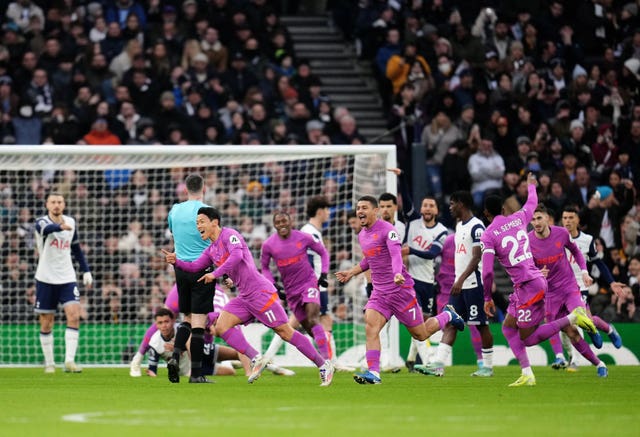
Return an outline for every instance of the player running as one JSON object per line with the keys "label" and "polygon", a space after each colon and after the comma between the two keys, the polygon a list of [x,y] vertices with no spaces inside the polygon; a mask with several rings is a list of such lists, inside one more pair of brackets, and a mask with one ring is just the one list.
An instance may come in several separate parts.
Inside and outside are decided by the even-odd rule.
{"label": "player running", "polygon": [[369,370],[354,375],[354,380],[361,384],[380,384],[380,331],[393,314],[399,321],[406,326],[411,335],[421,341],[425,340],[435,332],[450,324],[460,330],[464,330],[464,324],[453,308],[449,306],[441,313],[425,322],[413,288],[414,282],[403,264],[401,253],[401,245],[397,230],[389,223],[378,218],[379,210],[377,200],[371,196],[363,196],[358,200],[356,212],[362,228],[358,236],[364,257],[362,261],[348,270],[336,272],[336,277],[341,283],[345,283],[358,274],[370,269],[373,286],[373,291],[365,307],[366,359]]}
{"label": "player running", "polygon": [[[321,355],[326,360],[330,359],[328,340],[325,331],[319,321],[320,309],[319,287],[328,287],[327,274],[329,266],[329,255],[323,244],[316,240],[310,235],[301,231],[292,229],[291,216],[283,211],[278,211],[273,216],[273,224],[277,232],[271,236],[262,244],[261,265],[262,275],[272,283],[276,283],[269,266],[271,260],[274,260],[284,286],[287,303],[295,318],[314,339]],[[321,256],[321,273],[317,279],[307,256],[308,249]]]}
{"label": "player running", "polygon": [[[596,250],[594,237],[579,230],[580,221],[579,212],[576,206],[568,205],[563,209],[562,218],[562,224],[569,232],[572,242],[576,244],[587,261],[593,263],[598,269],[605,280],[616,294],[621,294],[623,285],[615,281],[609,269]],[[575,258],[567,251],[567,255],[581,291],[581,297],[586,306],[587,311],[597,328],[608,335],[613,345],[619,349],[622,345],[622,339],[613,325],[609,324],[599,317],[591,314],[588,302],[589,288],[583,281],[582,272]],[[561,345],[556,341],[551,343],[557,358],[552,365],[553,369],[567,368],[568,372],[577,370],[577,353],[571,353],[571,344],[566,345],[571,357],[569,365],[564,358]],[[589,334],[594,346],[599,349],[602,345],[600,336]],[[563,340],[569,338],[563,335]]]}
{"label": "player running", "polygon": [[[540,268],[543,275],[547,278],[548,288],[545,298],[545,316],[548,321],[554,321],[568,314],[577,308],[586,315],[586,306],[582,300],[579,286],[567,257],[567,249],[575,259],[580,268],[582,278],[587,287],[593,282],[586,269],[586,262],[577,245],[571,241],[569,233],[564,227],[550,226],[546,207],[540,204],[535,210],[532,221],[533,229],[528,235],[535,264]],[[567,335],[578,352],[597,367],[597,376],[602,377],[608,377],[608,371],[606,365],[594,353],[575,327],[567,325],[562,329]],[[591,321],[587,327],[580,326],[593,336],[601,336]]]}
{"label": "player running", "polygon": [[544,301],[547,288],[547,282],[542,273],[535,265],[531,251],[529,237],[526,230],[538,200],[536,189],[537,182],[532,172],[527,177],[528,187],[528,198],[522,209],[508,216],[504,216],[503,201],[499,196],[487,196],[484,213],[490,223],[481,239],[483,248],[482,265],[483,271],[484,305],[487,315],[492,316],[495,312],[495,305],[492,299],[492,287],[494,275],[494,257],[497,257],[514,284],[514,290],[510,297],[506,316],[502,326],[502,331],[522,370],[521,376],[509,386],[513,387],[526,386],[533,386],[537,383],[531,368],[525,346],[534,346],[575,322],[585,329],[595,329],[582,308],[577,308],[567,316],[541,325],[544,318]]}
{"label": "player running", "polygon": [[287,321],[287,316],[280,302],[274,285],[258,272],[250,251],[241,235],[236,230],[221,226],[221,215],[215,208],[203,207],[198,210],[197,219],[197,227],[202,239],[211,241],[211,245],[194,262],[187,262],[177,259],[175,254],[163,250],[166,261],[185,271],[195,272],[212,265],[217,266],[215,270],[200,277],[199,282],[211,283],[225,275],[235,284],[239,294],[225,306],[216,324],[216,331],[224,341],[239,352],[248,356],[251,360],[251,374],[248,379],[249,384],[257,380],[267,365],[267,360],[249,344],[239,330],[232,328],[255,318],[265,325],[271,328],[284,340],[290,343],[318,366],[320,372],[321,386],[331,385],[334,369],[330,361],[325,361],[306,337],[291,328]]}

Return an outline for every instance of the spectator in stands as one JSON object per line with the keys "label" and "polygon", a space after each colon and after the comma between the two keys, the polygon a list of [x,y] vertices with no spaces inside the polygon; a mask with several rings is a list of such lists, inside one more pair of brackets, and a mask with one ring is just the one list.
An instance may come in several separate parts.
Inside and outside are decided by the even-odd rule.
{"label": "spectator in stands", "polygon": [[45,21],[45,17],[42,8],[30,0],[19,0],[14,2],[9,3],[6,12],[6,17],[18,26],[21,31],[26,31],[30,24],[30,18],[33,16],[37,16],[44,27]]}
{"label": "spectator in stands", "polygon": [[472,183],[471,190],[476,208],[481,211],[486,192],[495,191],[500,190],[505,170],[505,166],[503,158],[493,149],[493,142],[491,138],[485,136],[481,141],[477,151],[469,157],[468,168]]}
{"label": "spectator in stands", "polygon": [[339,119],[339,132],[332,137],[331,140],[332,144],[365,144],[366,140],[364,136],[360,134],[357,127],[355,118],[351,114],[346,114]]}
{"label": "spectator in stands", "polygon": [[89,133],[82,137],[78,144],[98,145],[118,145],[122,144],[119,138],[108,129],[108,123],[106,119],[102,117],[100,117],[95,120]]}
{"label": "spectator in stands", "polygon": [[392,82],[392,91],[394,95],[398,94],[402,85],[406,82],[415,63],[417,63],[421,66],[425,76],[431,76],[431,70],[424,57],[418,54],[416,44],[412,42],[405,43],[402,54],[395,54],[390,57],[387,63],[386,70],[386,77]]}
{"label": "spectator in stands", "polygon": [[425,145],[427,161],[426,168],[427,182],[430,189],[430,193],[438,197],[442,196],[441,173],[440,168],[447,152],[451,146],[456,140],[461,139],[461,134],[457,127],[451,122],[451,118],[442,107],[436,113],[432,120],[430,125],[425,127],[422,133],[421,142]]}

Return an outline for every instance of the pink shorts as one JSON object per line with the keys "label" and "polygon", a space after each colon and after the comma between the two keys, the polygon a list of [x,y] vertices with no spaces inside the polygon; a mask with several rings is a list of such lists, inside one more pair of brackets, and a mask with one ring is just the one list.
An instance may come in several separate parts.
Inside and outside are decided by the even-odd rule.
{"label": "pink shorts", "polygon": [[270,290],[258,291],[245,294],[241,294],[235,298],[231,299],[224,307],[223,310],[236,316],[245,324],[250,322],[255,318],[269,328],[274,328],[288,322],[288,318],[286,313],[279,300],[278,294]]}
{"label": "pink shorts", "polygon": [[585,303],[582,299],[580,290],[576,288],[577,289],[571,291],[557,290],[547,293],[545,300],[545,315],[548,321],[552,321],[557,320],[567,315],[577,307],[582,307],[586,309]]}
{"label": "pink shorts", "polygon": [[178,293],[177,286],[178,285],[174,284],[167,296],[164,303],[166,307],[170,310],[175,314],[179,314],[178,297]]}
{"label": "pink shorts", "polygon": [[510,295],[507,313],[516,319],[518,328],[525,328],[538,326],[543,320],[545,316],[545,298],[547,290],[547,281],[543,278],[539,278],[520,284],[514,286],[514,292]]}
{"label": "pink shorts", "polygon": [[393,314],[405,327],[413,327],[424,323],[422,309],[419,304],[413,288],[400,287],[400,291],[388,294],[379,293],[374,289],[364,309],[373,309],[380,313],[388,320]]}
{"label": "pink shorts", "polygon": [[314,281],[300,287],[300,288],[291,292],[286,289],[286,298],[288,306],[295,316],[298,321],[306,320],[307,317],[305,309],[305,304],[310,303],[314,303],[320,305],[320,293],[317,287],[317,283]]}

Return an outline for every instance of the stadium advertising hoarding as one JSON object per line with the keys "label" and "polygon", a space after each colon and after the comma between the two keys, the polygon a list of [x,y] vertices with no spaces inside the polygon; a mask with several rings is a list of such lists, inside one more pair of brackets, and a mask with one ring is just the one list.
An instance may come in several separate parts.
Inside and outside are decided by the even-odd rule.
{"label": "stadium advertising hoarding", "polygon": [[[111,365],[119,365],[128,364],[148,326],[141,324],[88,324],[82,326],[77,361],[82,364]],[[37,334],[39,328],[33,324],[9,324],[0,326],[0,334],[5,341],[5,346],[0,351],[0,366],[22,365],[42,365]],[[614,347],[603,334],[604,344],[602,349],[594,349],[597,355],[608,364],[627,365],[640,365],[640,324],[615,324],[624,341],[621,350]],[[501,325],[492,324],[491,329],[494,336],[494,364],[498,366],[517,364],[501,332]],[[454,345],[451,364],[475,364],[476,360],[470,342],[468,329],[458,334],[459,338]],[[260,324],[252,324],[245,328],[247,338],[254,346],[266,350],[273,333]],[[286,343],[276,356],[275,360],[278,364],[290,366],[307,366],[312,364]],[[540,345],[528,348],[531,364],[535,366],[543,366],[551,363],[553,356],[549,343],[545,341]],[[364,355],[364,345],[350,346],[338,343],[338,353],[345,362],[357,364]],[[364,330],[361,324],[337,324],[334,328],[334,335],[339,338],[353,338],[354,331]],[[404,328],[400,328],[400,356],[395,358],[396,362],[406,355],[411,337]],[[62,362],[64,355],[63,342],[58,343],[55,350],[56,362]],[[64,326],[57,324],[53,332],[59,339],[64,337]],[[433,345],[437,344],[437,337],[433,336]],[[105,344],[105,339],[110,339],[110,344]],[[580,365],[589,365],[584,361]],[[14,339],[25,340],[19,342]]]}

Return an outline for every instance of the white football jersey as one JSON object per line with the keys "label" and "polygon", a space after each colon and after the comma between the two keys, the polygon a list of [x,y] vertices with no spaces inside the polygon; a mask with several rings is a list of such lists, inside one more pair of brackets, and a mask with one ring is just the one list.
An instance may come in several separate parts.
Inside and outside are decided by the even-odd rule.
{"label": "white football jersey", "polygon": [[[480,239],[485,229],[484,225],[481,220],[474,216],[471,219],[464,223],[460,221],[457,223],[455,233],[455,270],[456,282],[466,269],[472,258],[473,247],[480,246]],[[482,264],[481,261],[475,271],[466,278],[461,289],[468,289],[475,288],[482,285],[481,276],[482,278]]]}
{"label": "white football jersey", "polygon": [[[587,262],[596,260],[600,258],[596,249],[593,236],[579,231],[577,238],[570,237],[570,240],[577,245]],[[581,290],[585,290],[588,288],[585,284],[582,278],[582,271],[579,266],[574,257],[568,249],[565,249],[567,258],[569,261],[574,273],[576,279]]]}
{"label": "white football jersey", "polygon": [[[166,361],[167,361],[172,357],[173,350],[167,350],[165,347],[166,344],[174,344],[175,338],[175,333],[177,330],[177,323],[174,327],[174,335],[170,340],[165,340],[162,336],[160,331],[156,331],[152,336],[149,342],[149,346],[155,354],[155,358],[153,353],[149,355],[149,363],[158,365],[156,356]],[[187,375],[190,373],[191,363],[189,355],[187,351],[184,351],[181,355],[179,362],[180,371],[180,375]]]}
{"label": "white football jersey", "polygon": [[[322,268],[322,263],[320,255],[313,251],[308,248],[307,252],[309,260],[313,266],[316,277],[319,278]],[[316,242],[320,242],[324,247],[322,236],[322,232],[310,223],[306,223],[300,230],[301,231],[311,235]],[[325,291],[327,288],[321,288],[320,291]]]}
{"label": "white football jersey", "polygon": [[399,239],[402,243],[405,239],[406,233],[406,227],[405,223],[398,220],[397,219],[393,225],[396,229],[398,232]]}
{"label": "white football jersey", "polygon": [[[407,243],[409,247],[421,251],[428,251],[435,245],[442,247],[445,239],[448,233],[447,228],[442,224],[438,222],[432,227],[427,227],[421,217],[410,222],[408,226]],[[435,284],[435,268],[433,259],[426,259],[410,254],[408,257],[408,270],[410,275],[415,279],[432,284]]]}
{"label": "white football jersey", "polygon": [[72,217],[65,215],[62,216],[66,224],[73,228],[70,230],[64,230],[50,233],[45,236],[44,231],[47,226],[55,224],[48,215],[44,215],[36,220],[35,238],[37,251],[39,256],[35,277],[38,281],[50,284],[63,284],[76,282],[77,278],[71,255],[71,245],[77,242],[76,222]]}

